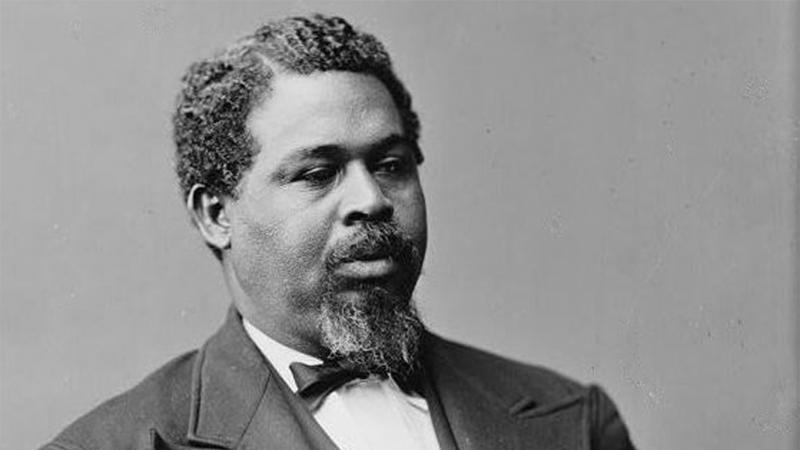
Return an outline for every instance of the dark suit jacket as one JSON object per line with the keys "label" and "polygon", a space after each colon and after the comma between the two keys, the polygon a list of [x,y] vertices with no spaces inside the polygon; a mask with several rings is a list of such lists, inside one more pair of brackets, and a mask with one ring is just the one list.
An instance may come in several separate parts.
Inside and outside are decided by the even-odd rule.
{"label": "dark suit jacket", "polygon": [[[232,309],[223,326],[201,349],[176,358],[129,391],[109,400],[71,425],[44,448],[49,450],[140,449],[332,449],[336,448],[302,403],[288,388],[245,333],[238,313]],[[428,402],[441,449],[632,449],[627,432],[611,400],[597,386],[585,387],[545,369],[521,364],[427,334],[423,342],[424,394]]]}

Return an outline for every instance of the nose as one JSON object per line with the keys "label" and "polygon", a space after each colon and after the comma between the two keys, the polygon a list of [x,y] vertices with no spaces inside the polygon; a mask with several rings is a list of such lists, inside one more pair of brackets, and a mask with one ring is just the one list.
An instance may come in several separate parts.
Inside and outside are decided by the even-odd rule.
{"label": "nose", "polygon": [[340,205],[341,216],[343,221],[346,225],[352,225],[366,221],[388,221],[392,217],[394,208],[390,200],[386,196],[374,176],[362,162],[352,162],[342,186],[343,193]]}

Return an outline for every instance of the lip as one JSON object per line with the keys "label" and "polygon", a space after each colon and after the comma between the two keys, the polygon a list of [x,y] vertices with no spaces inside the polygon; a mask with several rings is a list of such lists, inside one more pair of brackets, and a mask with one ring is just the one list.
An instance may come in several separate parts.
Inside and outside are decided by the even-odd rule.
{"label": "lip", "polygon": [[398,268],[398,264],[390,257],[383,257],[379,258],[361,259],[347,262],[340,265],[336,270],[338,275],[349,278],[362,279],[379,278],[388,276],[394,273]]}

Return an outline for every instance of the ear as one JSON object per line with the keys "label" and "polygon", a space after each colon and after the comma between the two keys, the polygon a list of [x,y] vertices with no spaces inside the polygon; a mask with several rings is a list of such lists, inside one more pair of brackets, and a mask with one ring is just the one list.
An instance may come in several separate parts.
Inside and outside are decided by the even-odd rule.
{"label": "ear", "polygon": [[229,219],[226,209],[226,198],[212,194],[203,184],[195,184],[191,189],[186,199],[187,207],[193,222],[198,229],[208,245],[221,251],[229,247],[231,240],[231,228]]}

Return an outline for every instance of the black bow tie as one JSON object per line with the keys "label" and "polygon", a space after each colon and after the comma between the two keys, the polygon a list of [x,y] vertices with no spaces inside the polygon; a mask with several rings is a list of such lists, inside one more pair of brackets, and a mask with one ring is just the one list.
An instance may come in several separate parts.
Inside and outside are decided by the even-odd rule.
{"label": "black bow tie", "polygon": [[326,362],[322,364],[311,366],[297,362],[293,362],[289,366],[295,380],[297,387],[297,394],[305,400],[311,411],[315,411],[319,406],[327,395],[350,381],[356,379],[366,378],[370,375],[365,372],[356,371],[341,367],[337,362]]}

